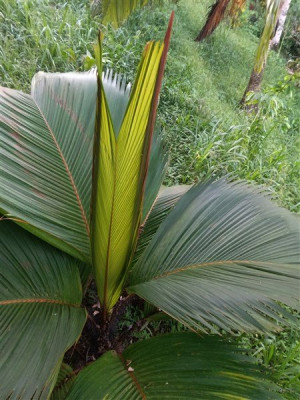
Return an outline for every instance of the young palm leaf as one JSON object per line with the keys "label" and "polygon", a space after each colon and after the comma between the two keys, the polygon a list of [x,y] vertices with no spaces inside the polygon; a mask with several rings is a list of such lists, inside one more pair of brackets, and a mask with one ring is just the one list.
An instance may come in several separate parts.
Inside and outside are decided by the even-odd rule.
{"label": "young palm leaf", "polygon": [[299,286],[300,280],[299,257],[299,219],[283,209],[279,208],[259,192],[243,183],[229,183],[224,179],[213,183],[206,182],[191,189],[181,198],[162,224],[131,272],[128,291],[138,295],[155,306],[193,329],[214,330],[216,326],[229,331],[235,330],[246,331],[256,330],[261,331],[276,328],[275,321],[282,321],[290,315],[276,302],[281,302],[295,308],[299,308]]}
{"label": "young palm leaf", "polygon": [[136,8],[141,7],[147,4],[148,0],[102,0],[101,4],[102,12],[102,17],[103,17],[102,21],[104,24],[111,23],[115,27],[119,27],[124,20],[128,18],[128,17]]}
{"label": "young palm leaf", "polygon": [[108,352],[81,372],[76,379],[74,384],[67,396],[66,400],[99,399],[129,400],[152,399],[201,399],[205,400],[218,399],[273,400],[282,398],[275,392],[276,386],[262,380],[258,370],[254,363],[231,346],[221,342],[218,338],[212,337],[200,338],[197,334],[187,333],[180,333],[152,338],[129,346],[123,353]]}
{"label": "young palm leaf", "polygon": [[[153,131],[159,92],[168,48],[173,17],[172,15],[164,44],[152,42],[148,43],[144,51],[139,67],[135,83],[130,94],[130,98],[123,102],[119,101],[122,96],[129,97],[125,86],[117,77],[110,82],[121,82],[114,85],[113,89],[104,86],[99,78],[102,74],[101,59],[101,42],[97,51],[98,79],[98,100],[97,121],[94,146],[94,163],[92,207],[93,211],[91,222],[92,232],[92,257],[99,297],[105,311],[110,310],[119,298],[126,274],[126,270],[131,258],[136,242],[139,227],[141,222],[146,178],[148,168]],[[127,109],[125,106],[128,100]]]}
{"label": "young palm leaf", "polygon": [[0,386],[0,398],[4,400],[24,399],[47,399],[55,383],[62,359],[66,350],[78,339],[86,319],[85,310],[81,308],[82,293],[80,279],[76,261],[40,240],[11,222],[1,221],[0,226],[0,333],[1,340],[0,349],[0,369],[1,373]]}

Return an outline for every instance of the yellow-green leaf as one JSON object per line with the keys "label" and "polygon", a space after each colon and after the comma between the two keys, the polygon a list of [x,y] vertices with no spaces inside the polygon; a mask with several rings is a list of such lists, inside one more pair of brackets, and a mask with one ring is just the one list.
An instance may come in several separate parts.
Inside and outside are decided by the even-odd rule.
{"label": "yellow-green leaf", "polygon": [[103,18],[102,22],[105,24],[110,23],[115,27],[118,27],[137,7],[141,7],[147,4],[148,0],[102,0],[102,12]]}
{"label": "yellow-green leaf", "polygon": [[100,87],[99,100],[99,130],[96,134],[95,149],[94,180],[92,230],[92,253],[97,285],[101,301],[110,309],[119,296],[125,273],[126,266],[130,258],[140,220],[140,205],[142,198],[143,180],[144,148],[147,128],[158,71],[163,49],[163,44],[156,42],[149,42],[146,47],[139,68],[137,77],[119,133],[114,131],[111,115],[103,86]]}

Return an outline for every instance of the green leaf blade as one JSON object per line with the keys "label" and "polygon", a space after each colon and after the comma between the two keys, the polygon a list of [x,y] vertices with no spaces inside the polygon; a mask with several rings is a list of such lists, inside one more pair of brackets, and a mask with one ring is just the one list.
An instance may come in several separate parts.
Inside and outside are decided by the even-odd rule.
{"label": "green leaf blade", "polygon": [[33,81],[32,90],[33,97],[13,90],[0,88],[0,137],[3,154],[0,164],[0,209],[4,215],[14,219],[26,229],[55,246],[82,260],[90,263],[89,222],[89,206],[91,191],[92,148],[95,116],[96,89],[97,87],[95,74],[48,74],[38,73]]}
{"label": "green leaf blade", "polygon": [[56,379],[59,365],[65,352],[79,336],[85,322],[86,316],[85,312],[81,307],[82,292],[78,269],[75,261],[46,244],[10,222],[0,222],[0,275],[1,279],[0,296],[0,334],[1,338],[0,355],[0,397],[4,399],[47,399]]}
{"label": "green leaf blade", "polygon": [[50,400],[65,400],[67,396],[68,392],[69,392],[76,377],[76,376],[72,369],[68,364],[62,363],[60,369],[56,383],[54,388],[51,394]]}
{"label": "green leaf blade", "polygon": [[253,189],[243,184],[228,183],[222,180],[214,183],[206,183],[189,190],[181,199],[165,220],[131,272],[129,292],[135,293],[193,329],[215,330],[215,325],[230,332],[232,330],[250,331],[254,330],[263,331],[276,328],[274,321],[283,321],[281,315],[287,316],[283,308],[277,305],[277,300],[294,308],[299,307],[299,220],[287,211],[279,208]]}
{"label": "green leaf blade", "polygon": [[[101,301],[109,311],[118,299],[121,292],[126,273],[126,270],[134,248],[139,225],[141,220],[141,206],[143,195],[146,164],[145,159],[148,154],[148,149],[150,140],[147,136],[153,98],[156,88],[157,77],[163,52],[163,44],[151,42],[146,46],[138,71],[135,84],[132,90],[124,117],[121,124],[116,122],[116,117],[112,117],[120,114],[113,107],[120,106],[121,102],[107,101],[106,94],[112,92],[109,88],[109,83],[106,79],[105,85],[100,84],[100,102],[98,126],[95,141],[95,155],[93,189],[92,247],[93,257],[93,262],[98,290]],[[128,96],[123,84],[118,87],[124,97]],[[116,132],[114,128],[120,125],[120,131]]]}
{"label": "green leaf blade", "polygon": [[102,9],[103,21],[104,24],[111,23],[115,28],[119,27],[124,20],[128,18],[128,17],[136,8],[141,7],[147,4],[148,0],[125,0],[121,1],[117,0],[103,0],[101,5]]}
{"label": "green leaf blade", "polygon": [[67,400],[82,400],[86,398],[138,399],[201,399],[247,399],[251,400],[276,399],[281,398],[276,392],[276,387],[263,380],[262,375],[250,359],[241,354],[233,347],[222,342],[219,338],[213,337],[201,338],[197,335],[190,333],[180,333],[160,336],[130,345],[120,356],[112,352],[107,353],[80,373],[68,395]]}
{"label": "green leaf blade", "polygon": [[144,221],[140,228],[139,237],[136,249],[133,260],[134,265],[143,253],[163,221],[178,201],[191,187],[187,185],[180,185],[171,187],[163,188],[158,195],[151,209],[145,217]]}

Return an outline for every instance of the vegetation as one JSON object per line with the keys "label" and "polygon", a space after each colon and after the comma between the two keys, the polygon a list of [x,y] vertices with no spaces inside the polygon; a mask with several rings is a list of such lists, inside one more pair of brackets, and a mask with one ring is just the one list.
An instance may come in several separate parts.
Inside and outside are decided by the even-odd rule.
{"label": "vegetation", "polygon": [[263,72],[266,64],[269,51],[270,47],[271,39],[276,29],[276,25],[280,14],[281,0],[268,0],[266,3],[266,17],[265,24],[260,40],[258,48],[256,53],[255,62],[250,78],[249,82],[242,99],[240,104],[245,105],[246,100],[249,92],[256,92],[260,91],[262,79]]}
{"label": "vegetation", "polygon": [[[127,212],[131,204],[141,204],[141,182],[136,182],[126,194],[121,189],[127,178],[115,175],[109,162],[94,175],[92,238],[92,254],[89,253],[89,195],[91,188],[91,161],[85,162],[93,141],[67,141],[62,144],[64,155],[71,161],[74,148],[81,149],[73,168],[81,189],[74,195],[67,172],[54,163],[48,165],[43,154],[49,144],[30,139],[27,132],[38,129],[39,113],[35,110],[34,119],[26,119],[32,107],[29,97],[5,90],[2,94],[3,115],[0,132],[4,137],[6,160],[2,178],[1,209],[5,217],[1,222],[1,266],[6,281],[14,282],[15,288],[8,292],[9,285],[4,286],[1,300],[3,321],[12,318],[9,326],[22,336],[30,338],[26,345],[28,351],[21,361],[15,346],[24,347],[24,343],[4,329],[6,353],[15,356],[3,359],[7,369],[25,377],[16,386],[12,376],[3,378],[2,393],[28,394],[50,393],[58,376],[52,398],[63,398],[73,385],[69,398],[93,397],[96,389],[94,379],[102,379],[103,396],[109,391],[115,399],[120,396],[119,387],[127,388],[128,398],[143,397],[143,389],[151,399],[155,393],[181,393],[185,385],[193,386],[196,399],[200,390],[203,398],[231,394],[233,386],[237,395],[273,399],[276,395],[259,375],[258,367],[236,354],[236,345],[252,350],[266,377],[280,385],[284,396],[295,400],[299,394],[299,335],[290,320],[292,309],[278,308],[270,299],[297,307],[291,296],[293,289],[297,298],[297,273],[292,264],[296,237],[287,240],[280,234],[298,230],[297,221],[285,211],[281,211],[245,183],[238,185],[223,179],[214,183],[207,181],[186,192],[188,187],[165,189],[151,208],[162,177],[166,161],[161,131],[165,142],[172,149],[165,184],[192,183],[209,176],[218,177],[230,173],[247,180],[265,184],[277,195],[277,201],[293,211],[299,210],[299,162],[297,156],[299,113],[296,74],[287,75],[282,57],[272,54],[266,70],[262,93],[252,96],[248,101],[259,106],[258,114],[245,114],[237,106],[250,72],[261,31],[259,19],[253,27],[248,22],[249,10],[241,17],[239,26],[233,30],[224,22],[205,43],[197,44],[193,40],[205,18],[208,3],[184,2],[173,6],[166,2],[157,8],[137,10],[119,30],[103,26],[105,52],[101,55],[105,67],[127,75],[126,82],[107,72],[102,81],[108,104],[107,115],[101,114],[102,122],[111,112],[113,127],[106,133],[112,136],[105,146],[112,146],[123,116],[113,105],[123,108],[128,100],[127,81],[134,81],[132,72],[137,65],[143,43],[151,38],[160,39],[171,8],[175,7],[177,16],[158,116],[160,128],[154,136],[150,164],[160,159],[157,175],[149,167],[149,175],[157,182],[147,186],[142,215]],[[28,92],[31,78],[37,70],[52,71],[87,70],[99,63],[94,56],[93,43],[98,31],[99,20],[91,18],[88,2],[76,1],[52,3],[46,0],[21,2],[0,0],[1,35],[0,44],[0,78],[3,85]],[[59,126],[69,126],[69,137],[80,112],[82,95],[88,92],[86,110],[92,110],[96,95],[95,74],[39,75],[34,80],[32,94],[59,136],[63,133]],[[210,244],[211,254],[223,254],[225,264],[230,254],[245,255],[247,242],[237,240],[252,229],[255,235],[248,238],[255,247],[248,255],[257,263],[260,246],[264,246],[264,262],[279,257],[279,250],[286,260],[287,276],[277,275],[280,268],[237,262],[236,268],[207,267],[205,277],[199,269],[180,271],[186,265],[220,262],[209,256],[209,246],[199,259],[189,249],[188,241],[205,237]],[[114,262],[105,259],[108,246],[98,247],[106,215],[113,215],[101,199],[101,187],[116,190],[116,184],[121,186],[115,201],[121,215],[131,215],[126,224],[116,217],[112,233],[128,236],[128,243],[112,239]],[[86,361],[98,360],[75,377],[84,365],[74,358],[76,347],[64,356],[76,371],[64,363],[59,371],[62,355],[78,337],[85,322],[85,313],[80,306],[90,271],[89,265],[92,258],[101,305],[97,306],[96,290],[88,290],[84,300],[89,317],[79,343],[81,347],[94,336],[94,348]],[[209,332],[235,333],[237,340],[228,335],[227,346],[214,338],[202,339],[184,332],[186,327]],[[204,358],[213,380],[189,381],[194,374],[204,376],[199,360]],[[154,338],[124,347],[146,336],[175,330],[181,331],[177,335]],[[279,335],[270,334],[271,325],[278,329],[287,319],[291,325]],[[84,127],[93,132],[93,116],[90,111],[84,118]],[[174,247],[176,241],[182,265],[171,263]],[[59,251],[16,226],[15,222],[63,251]],[[160,321],[162,314],[154,312],[157,307],[179,321]],[[262,282],[268,277],[278,286],[276,290],[265,284],[257,288],[257,278]],[[130,155],[127,174],[141,167]],[[166,275],[159,288],[154,278],[156,269]],[[250,288],[249,301],[256,306],[251,312],[243,298]],[[135,248],[137,232],[139,239],[132,264],[126,255]],[[100,143],[93,162],[103,162]],[[26,151],[28,145],[38,147],[39,158],[32,157],[32,148]],[[212,238],[204,221],[217,227]],[[103,274],[103,263],[96,265],[100,256],[111,272]],[[17,106],[20,111],[21,125],[12,112]],[[35,351],[39,347],[50,346],[47,354]],[[177,284],[172,270],[175,266],[180,270]],[[119,300],[120,293],[125,287],[130,295]],[[163,366],[160,362],[162,352],[170,362]],[[75,97],[67,89],[69,83],[77,90]],[[240,371],[255,379],[239,379]],[[274,231],[279,233],[268,243],[267,238]],[[135,294],[155,305],[143,304]],[[238,227],[235,223],[237,212],[242,223]],[[72,321],[69,333],[62,328]],[[57,157],[56,149],[51,147],[51,157]],[[260,219],[250,215],[251,206]],[[229,246],[218,245],[221,237]],[[209,300],[210,314],[203,306]],[[137,375],[140,385],[131,385]],[[123,355],[120,361],[111,350]],[[185,352],[173,352],[184,345]],[[190,296],[191,285],[195,290],[194,298]],[[119,164],[128,165],[126,156]],[[111,375],[120,377],[112,384]],[[51,97],[52,90],[61,100]],[[241,332],[260,331],[257,335]],[[52,339],[55,332],[59,347]],[[225,238],[221,230],[227,226]],[[201,259],[206,250],[208,259]],[[227,301],[229,306],[219,312]],[[141,329],[147,325],[149,334]],[[82,205],[78,210],[78,195]],[[117,255],[123,253],[123,262]]]}

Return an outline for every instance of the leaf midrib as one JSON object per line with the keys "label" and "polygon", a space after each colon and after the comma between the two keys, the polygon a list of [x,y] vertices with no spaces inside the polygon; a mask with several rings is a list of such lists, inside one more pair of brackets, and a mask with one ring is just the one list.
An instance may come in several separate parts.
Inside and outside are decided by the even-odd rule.
{"label": "leaf midrib", "polygon": [[45,298],[29,298],[25,299],[12,299],[0,301],[0,306],[2,306],[14,304],[19,304],[38,303],[46,303],[62,305],[72,307],[79,308],[82,306],[79,304],[74,304],[65,302],[60,300]]}
{"label": "leaf midrib", "polygon": [[[112,234],[112,228],[114,220],[115,198],[116,193],[117,171],[117,160],[118,150],[117,141],[115,141],[115,151],[114,164],[113,169],[114,167],[113,178],[114,179],[113,186],[112,208],[111,210],[110,221],[108,238],[108,242],[106,256],[105,270],[104,283],[104,293],[103,297],[104,301],[103,307],[104,305],[104,317],[106,317],[106,313],[108,289],[108,284],[109,266],[109,262],[111,250]],[[103,90],[103,95],[104,93],[104,88]],[[113,131],[113,126],[112,129]],[[114,130],[113,133],[114,135]]]}
{"label": "leaf midrib", "polygon": [[136,376],[133,372],[134,371],[129,371],[126,364],[126,361],[121,353],[118,353],[118,356],[124,368],[129,375],[134,385],[137,389],[143,400],[147,400],[146,394],[144,392]]}
{"label": "leaf midrib", "polygon": [[32,97],[33,100],[40,113],[43,120],[47,127],[56,147],[61,158],[68,175],[72,187],[79,207],[84,224],[86,230],[88,235],[89,238],[90,236],[90,230],[86,215],[79,195],[78,190],[71,172],[69,168],[68,164],[65,158],[57,140],[45,116],[34,98]]}
{"label": "leaf midrib", "polygon": [[[242,264],[255,265],[257,264],[267,266],[271,266],[278,265],[277,263],[271,262],[267,262],[256,260],[224,260],[220,261],[213,261],[211,262],[194,264],[178,268],[175,269],[170,271],[166,271],[165,273],[152,277],[149,281],[156,280],[162,278],[164,278],[168,276],[182,272],[199,268],[211,266],[220,266],[230,264],[230,265],[235,264]],[[142,283],[146,283],[146,280],[145,282]]]}

